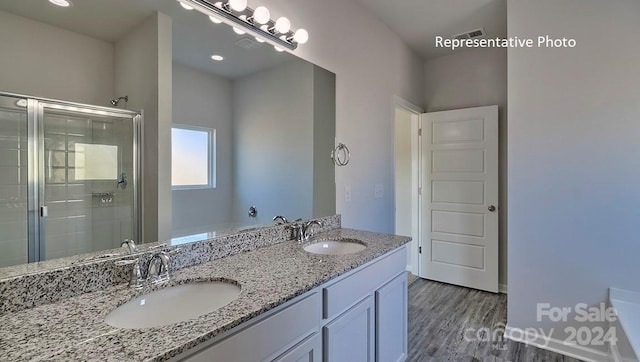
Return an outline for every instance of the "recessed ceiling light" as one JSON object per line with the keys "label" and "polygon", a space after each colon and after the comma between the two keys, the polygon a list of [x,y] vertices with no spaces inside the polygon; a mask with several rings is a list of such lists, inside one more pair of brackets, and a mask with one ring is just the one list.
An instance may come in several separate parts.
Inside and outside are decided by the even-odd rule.
{"label": "recessed ceiling light", "polygon": [[68,0],[49,0],[49,2],[55,5],[62,7],[69,7],[73,4]]}
{"label": "recessed ceiling light", "polygon": [[213,55],[212,54],[211,59],[215,61],[220,61],[224,60],[224,57],[223,57],[219,55]]}

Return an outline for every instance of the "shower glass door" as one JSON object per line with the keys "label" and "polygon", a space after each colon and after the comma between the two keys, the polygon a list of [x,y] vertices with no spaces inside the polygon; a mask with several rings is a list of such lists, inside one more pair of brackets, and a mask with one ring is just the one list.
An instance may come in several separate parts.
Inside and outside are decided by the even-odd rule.
{"label": "shower glass door", "polygon": [[92,106],[5,93],[0,93],[0,268],[4,267],[117,248],[124,239],[138,240],[141,233],[139,199],[139,138],[142,119],[139,113],[121,109]]}
{"label": "shower glass door", "polygon": [[29,236],[28,221],[28,200],[27,196],[28,178],[28,142],[29,138],[27,132],[27,99],[0,96],[0,267],[26,263],[28,259],[28,242]]}
{"label": "shower glass door", "polygon": [[136,161],[134,141],[136,133],[135,121],[131,115],[92,109],[88,107],[63,105],[50,103],[39,103],[38,110],[41,130],[40,177],[39,197],[41,204],[41,211],[39,255],[44,260],[117,248],[124,239],[137,239],[137,192],[134,186]]}

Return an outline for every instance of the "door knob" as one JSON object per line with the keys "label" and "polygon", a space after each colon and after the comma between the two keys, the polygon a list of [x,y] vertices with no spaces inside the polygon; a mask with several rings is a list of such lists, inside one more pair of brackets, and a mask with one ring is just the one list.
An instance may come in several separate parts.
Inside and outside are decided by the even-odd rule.
{"label": "door knob", "polygon": [[495,212],[496,208],[494,205],[490,205],[488,208],[489,211],[491,212]]}

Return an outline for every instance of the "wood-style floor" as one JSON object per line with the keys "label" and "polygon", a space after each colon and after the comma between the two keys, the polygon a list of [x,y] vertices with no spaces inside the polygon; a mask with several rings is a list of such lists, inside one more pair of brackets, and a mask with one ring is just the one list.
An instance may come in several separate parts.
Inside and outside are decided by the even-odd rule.
{"label": "wood-style floor", "polygon": [[[409,285],[409,361],[419,362],[450,361],[531,362],[580,362],[578,360],[531,346],[503,339],[502,335],[506,321],[506,295],[490,293],[421,279],[417,279]],[[474,338],[477,334],[472,332],[479,330],[490,331],[491,336],[484,334],[485,338]]]}

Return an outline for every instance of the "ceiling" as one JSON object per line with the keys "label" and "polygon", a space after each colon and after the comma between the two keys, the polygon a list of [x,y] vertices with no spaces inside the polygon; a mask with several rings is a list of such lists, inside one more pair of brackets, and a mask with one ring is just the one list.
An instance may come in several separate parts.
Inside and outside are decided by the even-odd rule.
{"label": "ceiling", "polygon": [[[256,40],[246,35],[242,36],[235,34],[229,26],[224,24],[214,24],[204,15],[195,11],[184,10],[175,0],[72,0],[73,6],[64,8],[53,5],[46,0],[0,0],[0,10],[112,43],[118,41],[157,10],[172,17],[173,31],[173,57],[175,62],[197,69],[232,79],[256,72],[298,58],[288,53],[278,53],[272,46],[255,42],[259,47],[248,49],[240,47],[235,43],[244,38]],[[211,54],[221,55],[226,59],[221,62],[215,62],[210,59]]]}
{"label": "ceiling", "polygon": [[488,38],[507,37],[507,0],[501,0],[355,0],[363,7],[377,17],[402,39],[405,43],[426,60],[432,58],[452,54],[451,50],[435,47],[434,42],[436,36],[448,37],[483,27],[486,31]]}

